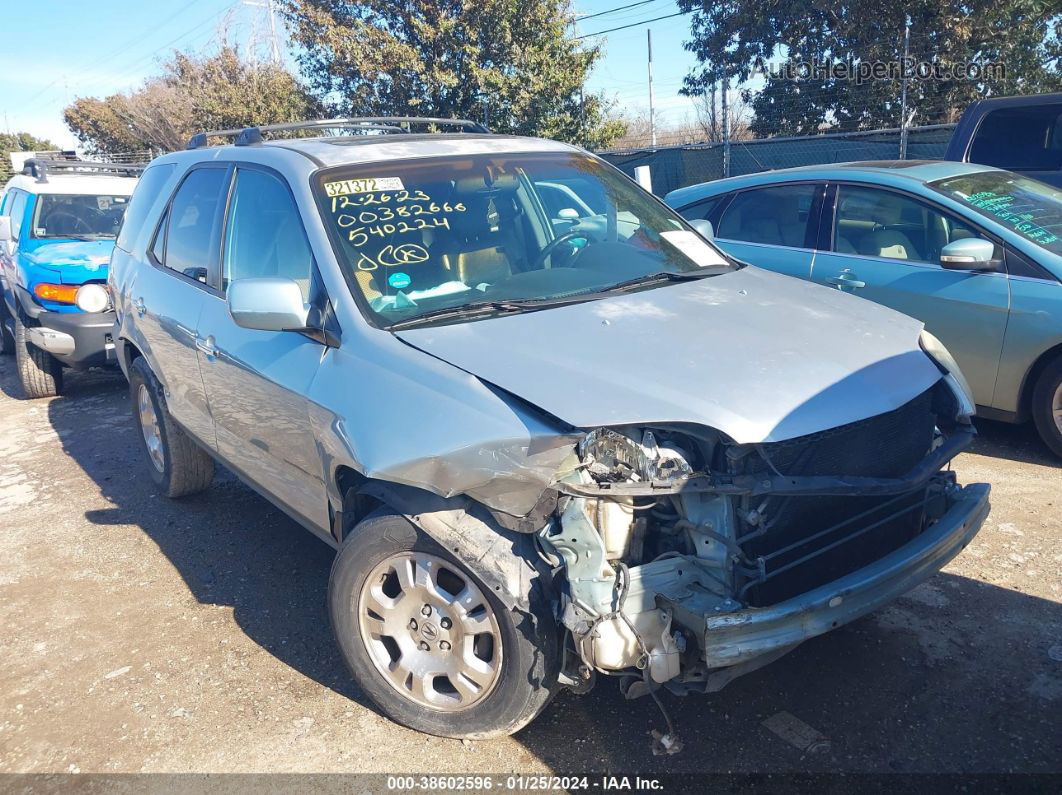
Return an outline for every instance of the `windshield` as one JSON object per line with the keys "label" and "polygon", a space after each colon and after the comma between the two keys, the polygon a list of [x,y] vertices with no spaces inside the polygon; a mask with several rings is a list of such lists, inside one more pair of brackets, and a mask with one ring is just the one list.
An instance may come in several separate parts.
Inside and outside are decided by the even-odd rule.
{"label": "windshield", "polygon": [[1004,171],[986,171],[929,183],[930,187],[971,208],[980,214],[1008,227],[1025,239],[1055,254],[1062,254],[1062,192],[1042,182]]}
{"label": "windshield", "polygon": [[586,300],[614,290],[655,286],[679,278],[711,275],[732,268],[719,252],[675,215],[621,174],[584,154],[554,153],[433,158],[361,165],[322,172],[316,186],[324,219],[361,302],[379,325],[406,324],[424,316],[461,316],[461,307],[502,311],[537,308],[552,301]]}
{"label": "windshield", "polygon": [[37,199],[33,223],[33,238],[92,239],[115,238],[130,198],[124,195],[76,195],[40,194]]}

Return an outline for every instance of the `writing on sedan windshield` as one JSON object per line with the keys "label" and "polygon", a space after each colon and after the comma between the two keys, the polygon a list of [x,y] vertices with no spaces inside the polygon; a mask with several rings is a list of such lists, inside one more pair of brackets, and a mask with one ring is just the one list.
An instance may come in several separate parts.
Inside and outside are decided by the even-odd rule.
{"label": "writing on sedan windshield", "polygon": [[980,191],[964,198],[966,202],[1000,220],[1009,224],[1016,230],[1034,242],[1047,246],[1059,240],[1058,236],[1036,223],[1037,217],[1037,207],[1028,203],[1018,203],[1015,196],[989,191]]}

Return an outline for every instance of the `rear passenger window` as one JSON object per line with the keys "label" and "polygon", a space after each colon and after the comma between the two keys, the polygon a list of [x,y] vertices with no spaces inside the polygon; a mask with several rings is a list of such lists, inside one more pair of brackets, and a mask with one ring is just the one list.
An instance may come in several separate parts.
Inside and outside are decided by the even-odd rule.
{"label": "rear passenger window", "polygon": [[813,184],[775,186],[739,192],[724,212],[717,229],[717,237],[741,241],[798,248],[811,247],[808,242],[810,216],[817,186]]}
{"label": "rear passenger window", "polygon": [[1055,171],[1062,169],[1062,103],[1042,106],[1005,108],[988,113],[979,126],[972,142],[968,158],[972,162],[1011,170],[1028,171],[1044,170]]}
{"label": "rear passenger window", "polygon": [[313,258],[295,202],[287,186],[281,179],[259,170],[238,169],[226,226],[222,274],[224,288],[232,280],[248,278],[278,277],[294,280],[301,286],[304,299],[308,299],[310,278]]}
{"label": "rear passenger window", "polygon": [[136,235],[139,231],[149,210],[155,202],[160,191],[175,169],[176,164],[159,164],[145,169],[133,193],[122,223],[115,245],[126,251],[130,251]]}
{"label": "rear passenger window", "polygon": [[199,168],[189,173],[175,195],[168,211],[164,258],[160,260],[161,264],[190,278],[205,282],[210,268],[215,262],[218,245],[218,211],[227,183],[227,170],[222,168]]}

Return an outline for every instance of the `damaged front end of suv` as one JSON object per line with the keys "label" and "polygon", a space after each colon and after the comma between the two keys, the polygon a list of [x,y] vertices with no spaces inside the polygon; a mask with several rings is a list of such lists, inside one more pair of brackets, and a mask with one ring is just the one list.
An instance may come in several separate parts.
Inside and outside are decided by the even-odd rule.
{"label": "damaged front end of suv", "polygon": [[717,691],[736,676],[770,662],[802,642],[867,613],[936,572],[968,543],[987,514],[987,486],[959,487],[943,465],[970,442],[974,433],[956,395],[944,378],[909,402],[887,413],[828,430],[779,442],[737,444],[711,429],[677,426],[603,428],[587,433],[556,488],[561,497],[557,514],[537,535],[543,552],[567,581],[558,612],[580,662],[567,676],[588,681],[598,672],[631,676],[625,692],[632,698],[662,684],[678,694]]}

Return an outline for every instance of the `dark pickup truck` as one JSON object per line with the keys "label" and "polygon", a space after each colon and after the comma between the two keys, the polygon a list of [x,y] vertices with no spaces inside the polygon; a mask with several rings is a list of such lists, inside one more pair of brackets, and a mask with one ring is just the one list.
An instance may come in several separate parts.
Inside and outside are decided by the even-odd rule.
{"label": "dark pickup truck", "polygon": [[971,104],[963,114],[949,143],[945,159],[986,165],[1010,170],[1062,188],[1062,93],[1048,94],[985,99]]}

